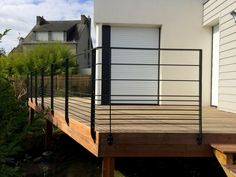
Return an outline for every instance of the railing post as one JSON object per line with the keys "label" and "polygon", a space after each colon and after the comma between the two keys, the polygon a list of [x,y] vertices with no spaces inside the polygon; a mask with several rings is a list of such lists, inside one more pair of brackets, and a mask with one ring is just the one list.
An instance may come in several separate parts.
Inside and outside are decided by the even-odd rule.
{"label": "railing post", "polygon": [[50,71],[50,84],[51,82],[50,87],[51,101],[51,112],[53,115],[54,111],[54,64],[51,64]]}
{"label": "railing post", "polygon": [[69,77],[69,61],[67,57],[65,60],[65,119],[68,125],[69,123],[68,108],[68,98],[69,80],[68,81]]}
{"label": "railing post", "polygon": [[30,85],[29,81],[30,83],[29,79],[29,75],[28,72],[26,78],[27,76],[26,80],[27,78],[26,82],[26,86],[27,90],[26,88],[27,94],[27,103],[28,103],[30,95],[29,94],[29,85]]}
{"label": "railing post", "polygon": [[95,141],[96,136],[95,129],[95,84],[96,78],[95,80],[96,64],[96,50],[92,50],[92,62],[91,79],[92,80],[91,87],[92,87],[91,90],[91,107],[90,124],[90,132],[93,139]]}
{"label": "railing post", "polygon": [[[109,96],[109,133],[107,139],[108,144],[111,145],[113,144],[113,137],[111,132],[112,126],[112,114],[111,99],[111,81],[112,83],[111,74],[111,68],[112,62],[111,64],[111,59],[110,57],[110,62],[108,63],[109,65],[109,72],[110,70],[109,77],[109,92],[108,90]],[[111,48],[108,49],[109,51],[111,57]]]}
{"label": "railing post", "polygon": [[30,74],[30,98],[32,103],[33,101],[33,89],[32,85],[33,81],[33,75],[32,77],[33,73],[31,71]]}
{"label": "railing post", "polygon": [[37,91],[38,93],[37,86],[37,71],[35,71],[35,104],[38,105],[38,103],[37,98],[38,94]]}
{"label": "railing post", "polygon": [[41,104],[43,110],[44,108],[44,68],[42,68],[41,71]]}
{"label": "railing post", "polygon": [[200,48],[199,53],[199,134],[197,138],[198,143],[199,145],[202,144],[202,51]]}

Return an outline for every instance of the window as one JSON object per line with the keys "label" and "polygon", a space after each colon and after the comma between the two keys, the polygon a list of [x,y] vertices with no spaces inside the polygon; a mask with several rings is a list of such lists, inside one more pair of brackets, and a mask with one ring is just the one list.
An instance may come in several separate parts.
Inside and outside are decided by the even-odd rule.
{"label": "window", "polygon": [[48,32],[36,32],[36,41],[48,41]]}
{"label": "window", "polygon": [[51,36],[50,36],[52,41],[64,41],[64,32],[51,32]]}

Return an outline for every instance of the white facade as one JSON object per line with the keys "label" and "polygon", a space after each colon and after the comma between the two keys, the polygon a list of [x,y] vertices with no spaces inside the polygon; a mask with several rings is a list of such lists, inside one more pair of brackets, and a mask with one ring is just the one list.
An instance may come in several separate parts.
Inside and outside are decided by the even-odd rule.
{"label": "white facade", "polygon": [[[211,28],[203,28],[202,23],[202,10],[204,1],[198,0],[180,0],[176,1],[170,0],[151,0],[147,1],[139,0],[95,0],[94,15],[96,30],[96,46],[102,46],[102,25],[110,25],[112,30],[113,27],[135,27],[139,28],[152,27],[161,29],[160,38],[160,48],[182,48],[203,49],[203,105],[210,106],[211,89],[211,35],[212,33]],[[160,59],[165,63],[175,63],[173,62],[191,64],[197,64],[198,60],[198,54],[193,52],[192,53],[170,52],[161,52]],[[197,94],[198,92],[197,85],[191,85],[187,83],[185,85],[176,83],[163,83],[160,84],[161,94],[171,93],[172,94]],[[181,78],[194,79],[198,71],[195,69],[186,69],[179,67],[174,68],[163,67],[160,73],[160,79],[176,78],[177,79]],[[101,83],[97,82],[96,89],[98,95],[101,95]],[[97,51],[97,63],[101,63],[101,51]],[[97,79],[101,78],[101,73],[99,73],[101,66],[97,66]],[[131,46],[122,46],[126,48]],[[186,74],[187,71],[191,74]],[[162,78],[163,75],[167,78]],[[175,73],[179,73],[176,76]]]}
{"label": "white facade", "polygon": [[209,0],[204,6],[204,15],[203,19],[204,27],[212,28],[214,26],[218,24],[219,26],[219,54],[218,52],[219,58],[219,65],[218,94],[218,108],[225,111],[236,112],[236,25],[232,15],[230,13],[236,9],[236,0]]}

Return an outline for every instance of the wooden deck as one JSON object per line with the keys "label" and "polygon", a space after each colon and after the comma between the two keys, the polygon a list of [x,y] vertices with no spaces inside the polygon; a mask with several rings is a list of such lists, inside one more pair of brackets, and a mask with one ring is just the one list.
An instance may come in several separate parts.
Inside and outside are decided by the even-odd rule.
{"label": "wooden deck", "polygon": [[[81,98],[69,97],[69,124],[66,123],[64,116],[64,99],[57,96],[54,100],[54,105],[55,109],[54,114],[48,117],[50,121],[96,156],[101,157],[128,157],[132,156],[137,157],[161,156],[166,157],[200,157],[213,156],[210,144],[236,144],[236,114],[224,112],[211,107],[203,107],[203,141],[202,145],[198,145],[196,140],[199,132],[198,119],[196,115],[196,106],[193,107],[189,106],[184,107],[145,105],[112,105],[112,133],[114,141],[112,145],[108,145],[107,139],[109,128],[109,111],[108,106],[96,105],[96,138],[95,143],[90,134],[90,116],[89,99],[85,98]],[[36,107],[35,102],[29,102],[29,106],[33,109],[40,110],[40,107]],[[45,108],[50,104],[49,98],[45,98]],[[168,110],[168,116],[166,114]],[[187,113],[189,115],[183,115]]]}

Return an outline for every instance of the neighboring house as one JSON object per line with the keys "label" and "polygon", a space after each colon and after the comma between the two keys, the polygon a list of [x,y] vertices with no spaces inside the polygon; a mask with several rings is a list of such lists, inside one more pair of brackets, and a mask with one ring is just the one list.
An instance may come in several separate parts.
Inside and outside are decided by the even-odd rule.
{"label": "neighboring house", "polygon": [[[218,106],[219,109],[227,111],[236,112],[236,94],[235,90],[236,82],[236,66],[235,62],[236,50],[235,46],[236,32],[236,25],[234,19],[230,13],[236,9],[236,0],[211,0],[207,2],[203,0],[180,0],[176,1],[168,0],[149,0],[148,2],[140,0],[131,0],[127,1],[123,0],[118,1],[112,0],[95,0],[94,11],[94,18],[96,29],[96,46],[121,47],[156,48],[203,49],[203,84],[202,91],[203,106]],[[101,95],[110,89],[105,87],[111,87],[111,95],[153,95],[158,94],[162,95],[171,94],[187,94],[191,90],[196,93],[197,85],[190,85],[182,83],[178,85],[176,82],[129,82],[114,80],[120,78],[130,79],[130,76],[136,79],[142,78],[159,80],[169,78],[177,78],[187,79],[196,77],[198,71],[192,68],[188,70],[176,67],[171,69],[167,67],[163,67],[158,71],[157,67],[153,68],[129,66],[129,67],[120,65],[112,67],[110,72],[112,81],[110,86],[99,80],[101,77],[106,77],[99,68],[97,73],[101,72],[101,74],[97,75],[96,94]],[[112,49],[110,59],[112,65],[121,62],[137,64],[143,63],[164,64],[162,63],[198,64],[190,61],[195,57],[193,53],[184,54],[180,52],[172,52],[161,51],[158,55],[158,51],[152,53],[145,51],[142,52],[138,51],[132,53],[125,50],[118,50]],[[105,56],[98,52],[97,63],[103,63],[102,58]],[[105,98],[99,97],[103,103]],[[159,93],[157,93],[157,87],[159,87]],[[140,96],[134,99],[140,99]],[[122,103],[131,103],[126,101]]]}
{"label": "neighboring house", "polygon": [[[25,38],[20,38],[19,40],[19,44],[12,52],[16,51],[20,51],[23,52],[31,49],[34,45],[48,43],[50,42],[57,41],[61,42],[69,47],[71,51],[74,55],[81,53],[82,53],[86,50],[90,49],[92,46],[90,35],[90,19],[83,15],[81,15],[81,20],[55,21],[49,21],[39,16],[36,17],[36,24],[33,28]],[[79,57],[79,64],[81,67],[85,67],[89,68],[90,66],[90,61],[88,57],[84,57],[84,55],[83,55]]]}

